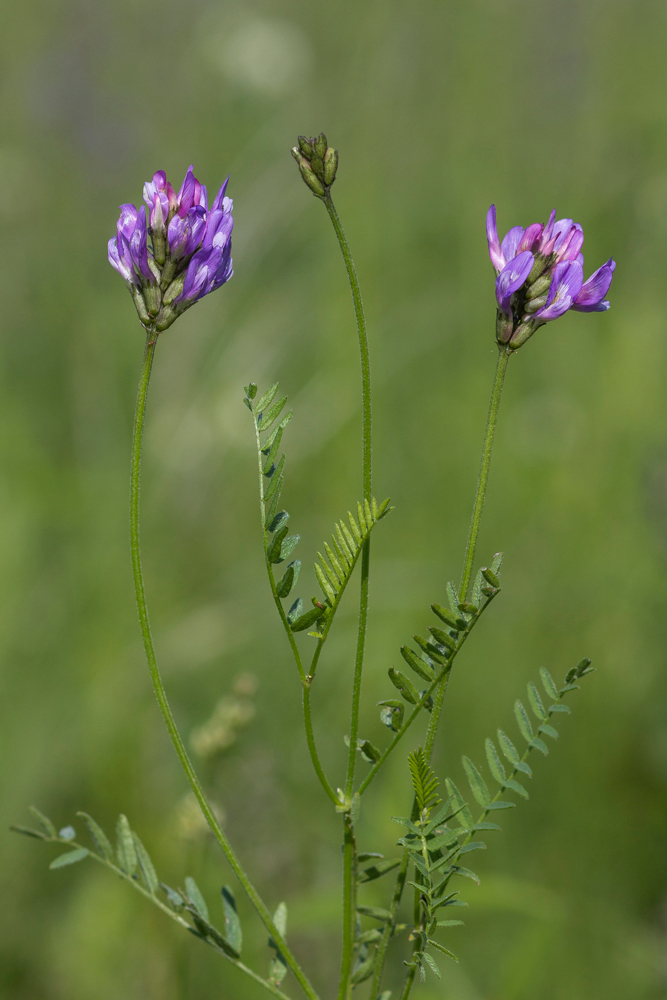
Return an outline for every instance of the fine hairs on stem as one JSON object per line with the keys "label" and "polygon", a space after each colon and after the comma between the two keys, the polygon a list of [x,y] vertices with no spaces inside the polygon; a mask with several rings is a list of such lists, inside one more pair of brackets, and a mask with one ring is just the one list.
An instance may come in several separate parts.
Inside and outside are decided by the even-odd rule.
{"label": "fine hairs on stem", "polygon": [[[324,801],[341,831],[342,853],[341,948],[337,1000],[350,1000],[353,990],[370,981],[370,1000],[379,1000],[389,947],[400,948],[405,970],[399,997],[407,1000],[416,982],[441,974],[436,958],[457,959],[441,936],[463,921],[440,918],[467,904],[460,897],[460,879],[479,881],[466,855],[487,845],[478,837],[500,829],[495,815],[530,795],[522,782],[531,777],[530,753],[549,754],[547,740],[559,737],[552,722],[570,711],[564,699],[592,669],[586,657],[568,671],[560,688],[545,666],[527,686],[527,706],[517,698],[513,709],[523,753],[503,728],[485,741],[486,773],[467,754],[460,759],[471,794],[461,792],[452,777],[439,781],[432,764],[451,673],[478,622],[500,593],[501,552],[477,569],[475,559],[501,397],[509,360],[538,329],[572,309],[603,312],[615,265],[610,259],[584,283],[581,252],[583,229],[568,219],[514,228],[499,241],[494,205],[487,215],[488,252],[495,271],[497,361],[460,584],[442,583],[443,596],[430,607],[434,616],[426,632],[400,647],[402,669],[388,668],[389,696],[379,702],[381,731],[393,734],[383,749],[358,734],[368,619],[371,534],[392,510],[388,499],[379,503],[373,494],[370,354],[361,292],[349,245],[331,194],[339,157],[323,135],[300,138],[292,151],[304,182],[328,212],[347,272],[357,325],[361,375],[361,496],[335,524],[313,567],[320,593],[308,606],[294,594],[303,564],[294,555],[301,535],[289,533],[289,514],[281,505],[286,460],[281,441],[292,416],[276,383],[261,393],[252,381],[245,388],[244,402],[252,415],[257,459],[261,535],[270,590],[301,688],[305,742]],[[80,813],[93,847],[78,842],[73,826],[60,828],[33,806],[34,827],[14,827],[19,833],[67,848],[49,866],[57,870],[91,857],[274,997],[290,1000],[295,983],[309,1000],[320,999],[288,941],[288,907],[281,901],[271,913],[240,862],[196,774],[170,708],[158,666],[149,621],[141,561],[139,528],[141,457],[149,385],[158,339],[187,309],[228,282],[233,274],[231,247],[233,204],[224,181],[209,208],[207,191],[189,167],[178,194],[160,169],[144,187],[145,206],[122,205],[115,238],[109,242],[109,261],[126,283],[146,337],[133,429],[130,500],[130,544],[137,605],[145,653],[157,702],[185,776],[215,839],[256,914],[271,955],[266,976],[242,962],[243,933],[232,886],[224,885],[217,918],[192,876],[175,890],[159,879],[149,853],[123,813],[117,818],[115,847],[91,815]],[[357,638],[350,665],[351,697],[346,762],[339,786],[330,780],[318,749],[311,702],[316,681],[327,664],[325,645],[358,565],[359,583]],[[405,828],[397,858],[357,846],[368,829],[359,823],[362,797],[400,745],[407,749],[405,816],[392,817]],[[386,908],[365,903],[365,884],[393,873],[393,887],[386,890]],[[419,721],[424,722],[423,745],[416,746]],[[407,886],[413,890],[411,905],[404,898]],[[358,778],[362,760],[370,768]]]}

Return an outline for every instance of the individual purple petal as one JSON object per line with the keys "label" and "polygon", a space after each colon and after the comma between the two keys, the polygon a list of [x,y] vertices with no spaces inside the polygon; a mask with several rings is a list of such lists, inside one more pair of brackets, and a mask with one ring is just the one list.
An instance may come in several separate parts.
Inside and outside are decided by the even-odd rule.
{"label": "individual purple petal", "polygon": [[156,194],[165,193],[166,183],[166,172],[161,170],[155,173],[151,181],[144,184],[143,195],[145,201],[148,206],[152,205]]}
{"label": "individual purple petal", "polygon": [[571,308],[574,300],[579,293],[583,283],[583,270],[581,264],[577,261],[564,261],[557,264],[554,269],[552,281],[545,306],[535,314],[535,318],[544,322],[557,319]]}
{"label": "individual purple petal", "polygon": [[609,303],[604,300],[611,283],[616,264],[611,258],[587,279],[576,297],[573,306],[575,310],[584,312],[599,311],[606,311],[609,307]]}
{"label": "individual purple petal", "polygon": [[195,203],[195,186],[200,187],[193,173],[193,165],[190,165],[186,174],[182,185],[178,195],[178,214],[183,218]]}
{"label": "individual purple petal", "polygon": [[200,185],[200,190],[199,205],[204,208],[207,213],[208,211],[208,198],[206,185]]}
{"label": "individual purple petal", "polygon": [[[502,253],[498,236],[497,230],[495,205],[491,205],[487,213],[486,222],[486,230],[489,254],[493,267],[498,273],[504,268],[506,261]],[[222,200],[227,181],[219,193],[218,197]]]}
{"label": "individual purple petal", "polygon": [[555,208],[551,213],[548,221],[544,228],[541,238],[538,245],[538,250],[540,253],[544,253],[544,248],[552,238],[555,219]]}
{"label": "individual purple petal", "polygon": [[206,231],[202,246],[207,247],[213,245],[223,246],[230,238],[233,227],[233,218],[230,213],[224,211],[220,209],[209,213],[207,218]]}
{"label": "individual purple petal", "polygon": [[212,247],[197,252],[192,258],[188,267],[183,289],[180,296],[175,300],[178,304],[184,302],[192,304],[208,292],[214,280],[222,255],[220,248]]}
{"label": "individual purple petal", "polygon": [[528,277],[533,265],[533,255],[528,251],[524,251],[511,260],[504,268],[496,280],[496,296],[499,308],[506,315],[511,315],[510,300],[512,294],[518,290]]}
{"label": "individual purple petal", "polygon": [[108,241],[108,259],[111,264],[123,278],[127,282],[131,284],[136,283],[136,278],[129,253],[129,247],[127,255],[119,253],[116,236]]}
{"label": "individual purple petal", "polygon": [[233,262],[231,256],[231,242],[228,242],[223,250],[220,262],[216,271],[211,289],[211,291],[215,290],[231,278],[233,274]]}
{"label": "individual purple petal", "polygon": [[168,239],[171,256],[176,259],[193,253],[202,239],[206,226],[205,211],[200,205],[188,211],[185,217],[181,217],[180,210],[171,220],[168,227]]}
{"label": "individual purple petal", "polygon": [[509,230],[502,242],[501,249],[503,256],[506,262],[510,262],[513,258],[517,256],[518,248],[524,233],[524,228],[517,226]]}
{"label": "individual purple petal", "polygon": [[543,231],[543,226],[538,223],[530,225],[525,231],[517,249],[517,253],[527,250],[534,251],[537,249],[536,245],[538,243]]}
{"label": "individual purple petal", "polygon": [[584,239],[584,235],[582,227],[578,224],[574,224],[561,245],[557,250],[558,259],[561,261],[577,259],[583,245]]}
{"label": "individual purple petal", "polygon": [[138,214],[137,208],[132,204],[124,204],[120,206],[120,214],[117,225],[117,230],[122,233],[128,240],[134,231]]}
{"label": "individual purple petal", "polygon": [[138,213],[135,228],[129,240],[130,250],[135,268],[142,276],[152,283],[155,281],[155,277],[150,269],[148,265],[146,213],[143,205]]}
{"label": "individual purple petal", "polygon": [[149,223],[152,230],[160,230],[164,227],[168,213],[169,208],[168,203],[168,198],[164,192],[155,192],[153,201],[150,205]]}
{"label": "individual purple petal", "polygon": [[229,176],[228,176],[217,193],[212,206],[211,207],[211,211],[214,211],[223,208],[223,199],[224,199],[229,180]]}

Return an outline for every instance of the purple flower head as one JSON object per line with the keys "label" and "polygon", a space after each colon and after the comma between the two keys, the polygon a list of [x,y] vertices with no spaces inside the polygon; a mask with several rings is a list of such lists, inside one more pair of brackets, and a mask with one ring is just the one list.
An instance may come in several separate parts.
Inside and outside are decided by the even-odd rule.
{"label": "purple flower head", "polygon": [[615,262],[610,260],[595,272],[587,281],[583,281],[583,228],[571,219],[556,220],[554,210],[545,226],[536,222],[524,229],[518,225],[509,230],[501,242],[498,236],[495,206],[491,205],[487,214],[486,227],[489,256],[496,272],[497,324],[497,341],[517,349],[543,324],[558,318],[570,309],[586,312],[607,310],[609,305],[605,298],[611,283]]}
{"label": "purple flower head", "polygon": [[226,195],[228,177],[221,186],[209,211],[207,188],[195,177],[191,165],[177,194],[161,169],[142,188],[146,209],[127,204],[121,206],[116,235],[108,242],[108,260],[125,280],[131,292],[142,323],[148,330],[160,332],[170,326],[179,315],[202,297],[224,284],[232,275],[231,246],[233,202]]}

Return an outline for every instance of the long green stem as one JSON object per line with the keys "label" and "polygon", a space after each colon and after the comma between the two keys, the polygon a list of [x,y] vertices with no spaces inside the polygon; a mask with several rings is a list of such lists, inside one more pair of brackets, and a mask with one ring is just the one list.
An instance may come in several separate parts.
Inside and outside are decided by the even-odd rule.
{"label": "long green stem", "polygon": [[512,351],[505,345],[500,345],[488,415],[476,493],[464,561],[464,568],[458,597],[462,602],[466,600],[472,573],[477,540],[485,497],[499,407],[508,361]]}
{"label": "long green stem", "polygon": [[133,571],[137,604],[145,651],[158,704],[177,754],[193,792],[208,823],[225,856],[260,917],[309,1000],[317,1000],[317,995],[273,921],[270,913],[242,868],[207,799],[191,763],[170,709],[156,659],[150,627],[142,573],[139,538],[139,508],[142,441],[148,388],[158,334],[152,331],[148,333],[136,404],[132,448],[130,501],[130,533]]}
{"label": "long green stem", "polygon": [[355,905],[356,869],[356,845],[351,814],[349,812],[344,815],[343,873],[345,890],[344,894],[343,919],[343,945],[341,963],[341,972],[338,995],[338,1000],[346,1000],[351,991],[350,981],[354,943],[356,909]]}
{"label": "long green stem", "polygon": [[[341,222],[328,190],[324,202],[336,234],[346,267],[353,300],[357,325],[361,365],[362,415],[362,463],[364,500],[370,503],[372,496],[372,435],[370,358],[365,318],[360,289],[352,256]],[[352,801],[357,750],[358,726],[368,608],[370,559],[370,537],[363,546],[362,557],[358,628],[350,724],[348,764],[345,791],[346,800]],[[344,845],[344,906],[343,949],[339,1000],[349,994],[354,938],[354,916],[356,889],[356,851],[353,835],[351,814],[345,816],[346,831]]]}

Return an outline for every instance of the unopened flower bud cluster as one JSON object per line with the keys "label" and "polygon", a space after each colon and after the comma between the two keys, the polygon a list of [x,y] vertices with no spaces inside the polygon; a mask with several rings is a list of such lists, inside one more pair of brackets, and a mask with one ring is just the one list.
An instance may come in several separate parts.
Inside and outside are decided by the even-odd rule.
{"label": "unopened flower bud cluster", "polygon": [[304,136],[298,136],[298,145],[292,148],[292,154],[297,162],[304,181],[315,195],[322,198],[327,194],[335,179],[338,165],[338,151],[328,146],[325,134],[321,133],[318,137],[308,138]]}

